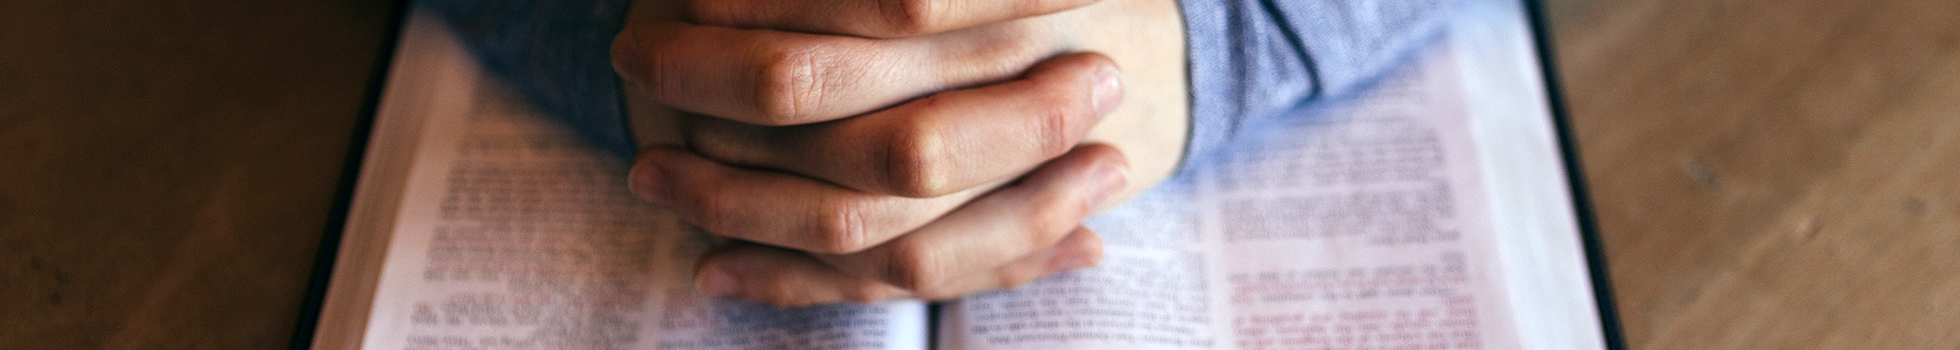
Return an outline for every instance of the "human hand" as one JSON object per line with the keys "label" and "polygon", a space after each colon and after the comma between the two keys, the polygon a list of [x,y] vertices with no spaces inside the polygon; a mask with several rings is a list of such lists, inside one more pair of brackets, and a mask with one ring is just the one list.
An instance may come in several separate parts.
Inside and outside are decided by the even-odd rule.
{"label": "human hand", "polygon": [[[697,21],[741,27],[767,26],[892,38],[886,40],[650,22],[635,23],[615,42],[616,65],[662,104],[742,122],[700,117],[682,127],[695,154],[674,147],[650,147],[635,164],[635,189],[714,233],[769,245],[805,250],[811,254],[747,243],[722,246],[703,260],[697,280],[709,291],[786,305],[910,296],[935,299],[1014,285],[1057,270],[1090,265],[1100,254],[1093,234],[1076,226],[1092,207],[1110,204],[1167,176],[1183,148],[1185,117],[1182,40],[1174,2],[1115,0],[1067,12],[943,32],[937,31],[1060,9],[1080,2],[1038,2],[989,9],[969,8],[923,16],[877,17],[892,12],[875,8],[886,1],[790,1],[758,2],[703,0],[692,3]],[[1024,73],[1022,68],[1058,54],[1086,49],[1101,50],[1131,70],[1127,101],[1111,111],[1107,78],[1114,71],[1108,60],[1094,54],[1063,56]],[[1079,142],[1093,124],[1088,140],[1116,146],[1085,146],[1049,161]],[[1039,171],[995,192],[989,190],[1046,162]],[[1021,79],[964,90],[940,91],[1001,81],[1019,75]],[[855,21],[865,17],[901,20]]]}

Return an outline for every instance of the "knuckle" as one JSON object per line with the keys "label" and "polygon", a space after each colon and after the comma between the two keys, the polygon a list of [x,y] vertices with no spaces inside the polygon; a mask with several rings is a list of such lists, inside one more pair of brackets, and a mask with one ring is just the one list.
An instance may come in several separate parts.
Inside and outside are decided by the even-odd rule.
{"label": "knuckle", "polygon": [[818,242],[815,248],[819,253],[830,254],[848,254],[857,252],[870,248],[867,241],[866,210],[861,202],[834,199],[821,201],[816,212],[813,225]]}
{"label": "knuckle", "polygon": [[1073,146],[1071,129],[1074,125],[1074,121],[1082,110],[1077,102],[1053,96],[1065,96],[1069,94],[1045,94],[1046,101],[1042,101],[1029,124],[1029,133],[1034,149],[1045,158],[1051,158],[1065,153]]}
{"label": "knuckle", "polygon": [[939,0],[879,0],[880,9],[885,25],[885,36],[897,37],[923,35],[931,33],[941,20],[942,15],[945,11],[946,4]]}
{"label": "knuckle", "polygon": [[829,68],[824,65],[827,49],[820,44],[809,44],[778,48],[763,55],[754,89],[754,100],[765,125],[788,125],[797,123],[823,100],[828,85],[823,81]]}
{"label": "knuckle", "polygon": [[880,273],[885,281],[906,290],[921,291],[929,290],[936,286],[943,276],[944,256],[931,249],[909,243],[911,241],[902,241],[894,245],[881,269]]}
{"label": "knuckle", "polygon": [[[623,46],[620,50],[632,50],[640,52],[621,54],[631,59],[637,56],[642,61],[623,65],[636,67],[633,72],[628,73],[638,86],[659,101],[668,102],[681,98],[683,91],[677,87],[683,83],[675,79],[679,72],[686,72],[684,65],[687,55],[694,55],[674,45],[655,43],[650,47],[640,46],[648,43],[633,43],[632,46]],[[648,39],[627,39],[643,41]],[[653,35],[642,32],[640,35]]]}
{"label": "knuckle", "polygon": [[943,158],[946,139],[933,127],[924,123],[923,117],[920,124],[915,124],[907,130],[892,133],[884,152],[886,156],[886,169],[885,174],[887,185],[898,195],[917,198],[935,197],[950,191],[950,173],[945,169],[947,165]]}

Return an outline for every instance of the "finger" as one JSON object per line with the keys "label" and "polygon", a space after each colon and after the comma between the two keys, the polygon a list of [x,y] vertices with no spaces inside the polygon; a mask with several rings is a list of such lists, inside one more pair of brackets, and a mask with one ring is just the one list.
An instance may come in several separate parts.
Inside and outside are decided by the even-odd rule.
{"label": "finger", "polygon": [[691,25],[668,21],[632,24],[615,38],[612,55],[615,69],[655,101],[682,110],[758,125],[789,125],[813,123],[866,113],[934,92],[1008,78],[1051,53],[1034,47],[1034,41],[1016,39],[1007,34],[971,36],[970,40],[888,40]]}
{"label": "finger", "polygon": [[743,242],[736,242],[716,248],[698,262],[695,278],[696,287],[709,294],[768,303],[782,307],[791,307],[846,302],[866,303],[906,297],[916,297],[928,300],[944,300],[984,291],[1017,287],[1047,275],[1094,266],[1102,257],[1102,242],[1094,233],[1084,228],[1078,228],[1056,245],[997,268],[991,272],[957,277],[937,289],[917,292],[905,290],[889,284],[845,274],[805,253]]}
{"label": "finger", "polygon": [[846,275],[800,252],[737,241],[717,248],[701,259],[695,274],[695,284],[704,292],[714,295],[763,302],[782,307],[792,307],[844,302],[867,303],[907,296],[909,292],[887,284]]}
{"label": "finger", "polygon": [[689,147],[708,158],[732,164],[777,169],[818,178],[865,192],[913,197],[932,197],[1014,177],[1073,148],[1122,98],[1122,82],[1115,64],[1102,54],[1085,53],[1059,57],[1036,66],[1022,79],[973,89],[945,92],[879,112],[834,122],[787,127],[763,127],[711,118],[696,118],[683,126]]}
{"label": "finger", "polygon": [[917,230],[861,252],[843,255],[813,254],[819,259],[850,275],[884,282],[909,290],[938,290],[953,278],[992,269],[1051,246],[1072,231],[1096,207],[1125,187],[1127,166],[1119,153],[1112,147],[1096,144],[1083,146],[1043,168],[1019,184],[1007,187],[980,198]]}
{"label": "finger", "polygon": [[[1077,228],[1053,246],[995,269],[989,273],[960,276],[955,276],[945,283],[923,290],[910,291],[910,296],[926,300],[947,300],[984,291],[1015,288],[1043,277],[1057,273],[1091,267],[1098,263],[1102,256],[1102,242],[1094,232],[1084,228]],[[890,286],[879,282],[878,285]]]}
{"label": "finger", "polygon": [[936,33],[1003,21],[1047,14],[1084,6],[1097,1],[1090,0],[802,0],[692,0],[687,12],[694,22],[705,24],[749,28],[767,28],[795,31],[883,38],[905,37]]}
{"label": "finger", "polygon": [[934,198],[920,199],[868,194],[793,175],[731,167],[700,158],[684,150],[657,146],[643,150],[631,171],[629,187],[643,198],[664,206],[689,223],[723,236],[809,251],[837,254],[860,251],[922,226],[984,192],[984,187]]}

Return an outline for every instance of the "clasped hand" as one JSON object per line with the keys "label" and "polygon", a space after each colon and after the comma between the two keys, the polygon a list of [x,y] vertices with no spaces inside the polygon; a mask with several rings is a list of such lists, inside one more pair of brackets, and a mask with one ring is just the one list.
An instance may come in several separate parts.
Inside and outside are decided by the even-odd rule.
{"label": "clasped hand", "polygon": [[1188,119],[1184,89],[1182,32],[1174,1],[1160,0],[690,0],[683,21],[632,22],[613,42],[614,68],[645,97],[686,113],[676,125],[686,145],[643,148],[632,169],[631,189],[700,228],[731,239],[713,250],[698,263],[695,282],[708,293],[790,306],[912,297],[933,300],[1019,285],[1045,275],[1094,265],[1101,257],[1101,238],[1079,224],[1083,219],[1167,177],[1181,156]]}

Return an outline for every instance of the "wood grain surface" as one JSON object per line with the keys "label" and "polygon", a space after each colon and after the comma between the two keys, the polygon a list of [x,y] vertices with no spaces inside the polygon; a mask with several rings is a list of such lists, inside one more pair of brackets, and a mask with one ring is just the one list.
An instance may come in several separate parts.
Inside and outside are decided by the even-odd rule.
{"label": "wood grain surface", "polygon": [[1717,0],[1562,2],[1556,24],[1567,89],[1630,345],[1640,349],[1960,349],[1960,1]]}
{"label": "wood grain surface", "polygon": [[[1629,342],[1635,349],[1777,349],[1960,348],[1960,24],[1960,2],[1945,0],[1560,0],[1550,4],[1567,91],[1593,189]],[[393,20],[384,1],[137,1],[0,1],[0,349],[266,349],[283,347],[291,332],[385,27]]]}
{"label": "wood grain surface", "polygon": [[0,349],[282,349],[291,335],[348,147],[391,10],[381,1],[27,1],[0,1]]}

